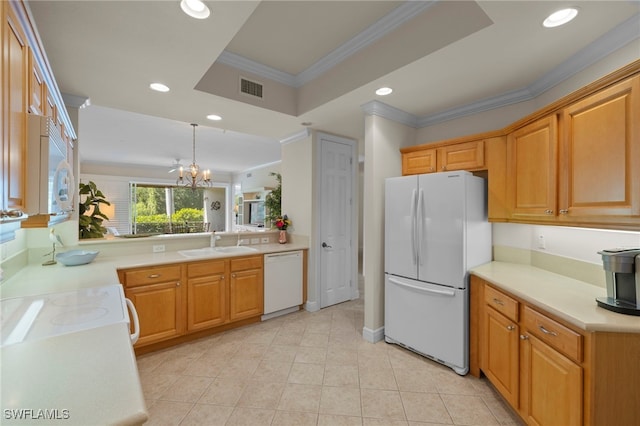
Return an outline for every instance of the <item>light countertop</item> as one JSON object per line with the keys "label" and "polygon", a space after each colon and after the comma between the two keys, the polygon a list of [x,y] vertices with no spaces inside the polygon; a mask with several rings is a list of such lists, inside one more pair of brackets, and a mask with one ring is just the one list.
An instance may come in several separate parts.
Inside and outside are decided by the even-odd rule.
{"label": "light countertop", "polygon": [[640,333],[640,317],[616,313],[597,306],[596,297],[606,297],[606,289],[528,265],[504,262],[491,262],[472,269],[471,273],[518,297],[523,300],[537,306],[578,327],[587,331],[625,332]]}
{"label": "light countertop", "polygon": [[[49,415],[59,423],[79,425],[106,424],[130,425],[143,423],[148,418],[139,379],[135,357],[126,325],[122,323],[108,326],[2,347],[1,382],[2,424],[47,424],[40,416]],[[51,266],[30,264],[0,285],[0,298],[19,297],[107,285],[118,283],[117,269],[253,255],[258,255],[306,249],[306,244],[255,244],[256,252],[230,254],[215,254],[204,257],[187,258],[175,251],[170,252],[115,256],[98,256],[91,264],[68,267],[59,263]],[[28,421],[13,419],[18,415],[31,416]]]}

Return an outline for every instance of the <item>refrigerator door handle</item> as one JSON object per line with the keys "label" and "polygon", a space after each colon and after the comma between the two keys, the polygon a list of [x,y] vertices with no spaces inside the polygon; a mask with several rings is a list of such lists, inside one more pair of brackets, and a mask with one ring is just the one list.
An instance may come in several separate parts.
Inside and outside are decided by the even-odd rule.
{"label": "refrigerator door handle", "polygon": [[416,213],[416,202],[417,192],[415,188],[412,193],[411,206],[411,233],[412,255],[412,260],[414,264],[417,264],[417,258],[416,237],[417,239],[416,230],[416,224],[417,220]]}
{"label": "refrigerator door handle", "polygon": [[417,251],[417,261],[418,265],[422,265],[422,248],[423,226],[424,220],[423,216],[424,214],[423,210],[424,196],[424,192],[421,188],[419,191],[416,217],[417,215],[417,235],[416,239]]}
{"label": "refrigerator door handle", "polygon": [[452,297],[456,295],[454,290],[439,290],[428,288],[421,287],[412,285],[398,280],[390,276],[389,282],[403,287],[408,288],[422,292],[444,296],[448,296]]}

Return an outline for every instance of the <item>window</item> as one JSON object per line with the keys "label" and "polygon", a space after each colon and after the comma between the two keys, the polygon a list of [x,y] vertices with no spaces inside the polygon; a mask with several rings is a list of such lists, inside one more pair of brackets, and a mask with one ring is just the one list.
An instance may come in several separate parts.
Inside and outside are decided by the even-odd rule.
{"label": "window", "polygon": [[133,234],[154,233],[188,233],[226,230],[225,220],[226,188],[198,188],[194,190],[190,188],[153,184],[131,183],[131,226]]}

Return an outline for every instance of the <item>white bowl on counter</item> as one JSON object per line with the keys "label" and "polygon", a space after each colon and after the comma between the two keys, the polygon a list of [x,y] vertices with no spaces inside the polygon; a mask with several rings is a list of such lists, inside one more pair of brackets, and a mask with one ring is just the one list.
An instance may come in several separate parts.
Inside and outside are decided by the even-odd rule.
{"label": "white bowl on counter", "polygon": [[74,266],[87,264],[92,262],[96,257],[99,253],[99,251],[79,250],[73,250],[69,251],[56,254],[56,260],[66,266]]}

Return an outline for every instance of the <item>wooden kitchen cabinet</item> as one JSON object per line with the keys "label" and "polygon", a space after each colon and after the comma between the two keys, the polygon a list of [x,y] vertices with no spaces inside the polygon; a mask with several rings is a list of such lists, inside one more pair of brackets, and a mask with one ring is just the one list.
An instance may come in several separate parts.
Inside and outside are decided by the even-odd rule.
{"label": "wooden kitchen cabinet", "polygon": [[140,336],[136,346],[142,346],[163,341],[180,335],[184,333],[183,306],[182,265],[167,265],[163,266],[136,268],[118,271],[120,280],[125,290],[125,296],[131,300],[135,306],[138,314],[140,326]]}
{"label": "wooden kitchen cabinet", "polygon": [[262,314],[264,307],[263,263],[263,256],[254,256],[242,258],[232,258],[230,261],[230,271],[229,310],[229,316],[231,321],[235,321]]}
{"label": "wooden kitchen cabinet", "polygon": [[204,329],[223,324],[228,321],[227,284],[226,276],[228,276],[227,267],[228,262],[221,260],[187,263],[187,331]]}
{"label": "wooden kitchen cabinet", "polygon": [[428,144],[418,148],[414,147],[402,150],[402,171],[403,175],[421,174],[442,171],[467,170],[478,170],[485,167],[484,144],[484,140],[480,140],[471,142],[435,144],[433,147]]}
{"label": "wooden kitchen cabinet", "polygon": [[214,330],[221,330],[259,320],[263,312],[264,297],[263,278],[263,255],[223,258],[118,270],[118,276],[125,289],[125,296],[131,299],[137,310],[140,322],[140,337],[135,348],[145,347],[145,351],[172,345],[199,333]]}
{"label": "wooden kitchen cabinet", "polygon": [[562,132],[560,160],[559,220],[576,223],[585,222],[621,222],[638,223],[640,214],[640,76],[635,76],[594,94],[563,109],[561,125]]}
{"label": "wooden kitchen cabinet", "polygon": [[507,136],[507,200],[510,217],[518,219],[527,219],[539,221],[554,221],[557,210],[558,125],[557,115],[553,114],[518,129]]}
{"label": "wooden kitchen cabinet", "polygon": [[28,98],[28,83],[29,49],[24,30],[20,24],[10,2],[3,2],[2,29],[2,123],[2,165],[3,195],[0,201],[0,207],[5,210],[14,209],[24,209],[25,205],[26,149]]}
{"label": "wooden kitchen cabinet", "polygon": [[528,425],[578,425],[601,426],[639,425],[637,381],[629,378],[640,377],[640,365],[637,361],[640,353],[640,335],[636,333],[593,331],[582,330],[558,318],[539,307],[489,283],[475,275],[471,275],[470,362],[470,373],[478,377],[483,373],[497,390]]}

